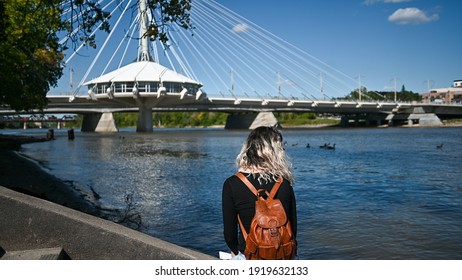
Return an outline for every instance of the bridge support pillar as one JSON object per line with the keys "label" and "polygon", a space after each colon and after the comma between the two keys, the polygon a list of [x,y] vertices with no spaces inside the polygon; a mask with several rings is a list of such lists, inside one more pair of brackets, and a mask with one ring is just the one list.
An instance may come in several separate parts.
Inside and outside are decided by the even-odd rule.
{"label": "bridge support pillar", "polygon": [[391,114],[387,116],[386,120],[388,120],[388,126],[398,125],[402,125],[407,123],[408,126],[412,126],[416,124],[419,126],[427,126],[431,127],[436,126],[441,126],[442,122],[436,114],[432,113],[413,113],[409,114]]}
{"label": "bridge support pillar", "polygon": [[432,113],[425,113],[417,114],[413,113],[415,114],[410,114],[408,118],[410,124],[411,122],[412,124],[412,120],[417,120],[419,124],[419,126],[440,126],[443,124],[441,120],[436,114]]}
{"label": "bridge support pillar", "polygon": [[260,126],[275,126],[280,125],[272,112],[248,112],[246,113],[232,113],[228,115],[225,127],[225,129],[253,129]]}
{"label": "bridge support pillar", "polygon": [[110,111],[105,113],[97,113],[85,114],[83,118],[81,131],[84,132],[118,132],[113,115]]}
{"label": "bridge support pillar", "polygon": [[340,126],[343,127],[348,127],[349,123],[349,117],[347,116],[342,116],[341,119]]}
{"label": "bridge support pillar", "polygon": [[151,107],[141,106],[139,108],[138,120],[137,123],[137,127],[136,131],[139,132],[153,132],[153,126],[152,109]]}

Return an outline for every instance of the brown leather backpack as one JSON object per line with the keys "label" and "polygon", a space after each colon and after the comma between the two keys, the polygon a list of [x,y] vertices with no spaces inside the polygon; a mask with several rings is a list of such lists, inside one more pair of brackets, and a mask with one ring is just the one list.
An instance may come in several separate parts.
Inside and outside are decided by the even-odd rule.
{"label": "brown leather backpack", "polygon": [[[252,220],[249,233],[247,233],[238,214],[239,223],[246,242],[244,254],[248,260],[255,260],[294,259],[296,254],[296,242],[294,238],[290,223],[280,200],[274,198],[284,178],[279,177],[272,189],[270,193],[263,189],[257,190],[247,178],[240,172],[235,175],[242,180],[246,185],[257,197],[255,204],[255,215]],[[261,193],[265,193],[267,197],[266,200]]]}

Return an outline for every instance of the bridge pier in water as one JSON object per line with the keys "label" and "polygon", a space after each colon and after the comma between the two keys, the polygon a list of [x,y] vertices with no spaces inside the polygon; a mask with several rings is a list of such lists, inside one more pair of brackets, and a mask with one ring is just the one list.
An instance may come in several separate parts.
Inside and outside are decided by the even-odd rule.
{"label": "bridge pier in water", "polygon": [[341,117],[341,119],[340,126],[345,127],[349,127],[354,126],[352,127],[367,126],[365,127],[374,126],[380,126],[385,122],[387,115],[383,114],[356,114],[352,115],[345,115]]}
{"label": "bridge pier in water", "polygon": [[106,112],[102,113],[97,113],[85,114],[83,118],[81,131],[84,132],[118,132],[112,112]]}
{"label": "bridge pier in water", "polygon": [[444,125],[441,120],[436,114],[432,113],[417,113],[413,113],[403,114],[391,114],[387,116],[388,126],[396,126],[406,124],[411,127],[415,125],[432,127]]}
{"label": "bridge pier in water", "polygon": [[137,127],[136,131],[139,132],[153,132],[153,126],[152,107],[140,106],[139,111],[137,123]]}
{"label": "bridge pier in water", "polygon": [[422,126],[432,127],[433,126],[440,126],[444,124],[442,122],[438,114],[446,115],[445,114],[449,115],[453,109],[452,107],[440,107],[438,108],[430,106],[414,106],[402,111],[398,111],[390,113],[387,117],[387,121],[389,122],[389,126],[396,125],[401,125],[406,124],[411,127],[415,125]]}
{"label": "bridge pier in water", "polygon": [[225,129],[253,129],[260,126],[274,126],[279,125],[276,118],[272,112],[247,112],[243,113],[230,113],[227,118],[226,124],[225,125]]}

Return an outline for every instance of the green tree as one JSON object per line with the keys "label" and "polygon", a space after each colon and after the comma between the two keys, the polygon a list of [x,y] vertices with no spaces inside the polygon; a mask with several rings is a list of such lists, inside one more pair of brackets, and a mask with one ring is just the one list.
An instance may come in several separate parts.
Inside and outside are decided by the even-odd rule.
{"label": "green tree", "polygon": [[[63,10],[67,9],[71,12],[66,13],[66,17],[62,18],[64,28],[68,34],[67,38],[74,43],[84,41],[89,47],[96,47],[95,36],[91,34],[95,27],[101,22],[100,29],[109,32],[110,28],[108,21],[110,17],[110,13],[102,9],[99,4],[101,0],[71,0],[67,1],[57,0],[53,1],[63,4],[59,7]],[[148,24],[147,31],[144,35],[153,40],[159,39],[163,43],[169,42],[167,34],[172,28],[172,23],[185,29],[192,29],[193,27],[190,20],[191,0],[146,0],[147,7],[150,11],[152,16]],[[134,9],[138,9],[138,3],[142,0],[137,0],[135,5],[130,8]]]}
{"label": "green tree", "polygon": [[[362,87],[361,91],[362,95],[362,100],[377,101],[389,101],[394,100],[395,92],[385,91],[369,91],[366,87]],[[402,85],[401,91],[397,93],[397,101],[421,101],[422,98],[420,94],[410,91],[406,90],[405,86]],[[338,100],[359,100],[359,92],[357,88],[354,91],[342,98],[338,98]]]}
{"label": "green tree", "polygon": [[[98,0],[0,0],[0,106],[8,106],[17,111],[29,111],[33,109],[43,109],[47,103],[46,94],[51,87],[55,86],[62,75],[63,67],[63,52],[70,44],[74,47],[81,42],[91,47],[96,47],[95,38],[91,33],[101,23],[99,28],[106,31],[110,30],[109,22],[110,14],[101,8]],[[158,39],[165,44],[168,40],[167,33],[174,23],[186,29],[192,28],[190,21],[191,0],[147,0],[147,6],[154,16],[148,24],[148,30],[145,35],[152,40]],[[61,32],[68,34],[63,45],[59,44],[59,39],[57,34]],[[136,9],[138,5],[133,5],[132,9]]]}
{"label": "green tree", "polygon": [[46,104],[46,94],[51,86],[55,85],[62,74],[62,50],[58,43],[57,32],[61,27],[61,20],[59,10],[54,8],[52,1],[24,0],[0,0],[0,105],[7,105],[16,110],[30,110],[36,108],[43,108]]}

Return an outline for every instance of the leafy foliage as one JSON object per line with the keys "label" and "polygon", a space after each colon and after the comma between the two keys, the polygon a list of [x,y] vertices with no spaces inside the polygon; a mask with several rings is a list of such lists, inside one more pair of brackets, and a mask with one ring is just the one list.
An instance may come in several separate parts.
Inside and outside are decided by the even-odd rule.
{"label": "leafy foliage", "polygon": [[[152,0],[147,3],[152,15],[154,16],[149,23],[147,32],[148,33],[144,35],[147,36],[152,40],[158,39],[165,44],[168,40],[167,34],[171,27],[170,23],[175,23],[181,27],[185,29],[192,29],[193,27],[190,20],[191,0]],[[160,12],[159,13],[159,17],[154,17],[157,15],[156,11]]]}
{"label": "leafy foliage", "polygon": [[[228,115],[227,113],[215,112],[166,112],[164,113],[153,113],[153,118],[154,126],[171,128],[186,127],[199,127],[224,126]],[[297,113],[275,112],[275,116],[280,124],[284,126],[313,125],[326,124],[333,125],[338,124],[338,120],[319,118],[313,113]],[[114,113],[114,116],[117,126],[122,127],[136,127],[137,123],[138,115],[137,113]]]}
{"label": "leafy foliage", "polygon": [[[208,112],[172,112],[168,113],[153,113],[153,121],[155,126],[164,127],[195,127],[193,126],[207,127],[215,125],[224,125],[226,121],[227,115],[226,113]],[[114,113],[114,116],[117,126],[122,127],[136,127],[137,123],[138,115],[137,113]]]}
{"label": "leafy foliage", "polygon": [[51,86],[55,86],[62,73],[62,62],[63,56],[61,47],[58,43],[56,32],[60,29],[61,23],[60,13],[56,6],[59,1],[17,0],[0,0],[0,105],[7,104],[13,109],[26,111],[37,108],[42,109],[46,104],[46,94]]}
{"label": "leafy foliage", "polygon": [[[63,2],[61,9],[70,11],[63,19],[63,28],[68,34],[67,39],[73,43],[74,47],[77,43],[82,42],[91,47],[96,48],[95,35],[92,34],[95,27],[99,25],[99,29],[108,32],[110,31],[110,27],[109,20],[111,16],[110,12],[106,11],[101,8],[99,0],[71,0],[67,2]],[[163,43],[167,43],[169,39],[167,34],[173,28],[172,26],[177,25],[185,29],[193,29],[190,18],[191,0],[147,0],[147,6],[152,16],[148,23],[147,33],[143,35],[153,40],[159,39]],[[136,4],[131,7],[133,9],[138,9],[139,1],[136,1]]]}
{"label": "leafy foliage", "polygon": [[314,113],[309,112],[299,113],[276,112],[274,114],[279,123],[284,127],[294,126],[313,125],[336,125],[340,122],[335,119],[319,117]]}
{"label": "leafy foliage", "polygon": [[[110,26],[108,21],[110,18],[110,13],[102,9],[98,3],[100,2],[96,0],[71,0],[67,2],[63,2],[60,9],[64,11],[69,10],[69,13],[64,13],[62,20],[62,30],[65,30],[68,35],[66,39],[71,39],[75,46],[79,42],[83,42],[84,44],[94,48],[96,48],[95,37],[92,33],[95,26],[96,26],[101,22],[99,29],[108,32],[110,31]],[[67,44],[67,40],[63,44]]]}
{"label": "leafy foliage", "polygon": [[[387,91],[370,91],[365,87],[361,87],[361,96],[363,101],[369,100],[380,101],[390,101],[395,100],[395,92]],[[406,90],[404,84],[400,92],[396,92],[396,101],[406,101],[408,102],[413,101],[421,101],[422,97],[420,94],[409,91]],[[359,100],[359,89],[356,89],[348,95],[343,98],[338,98],[338,100]]]}

